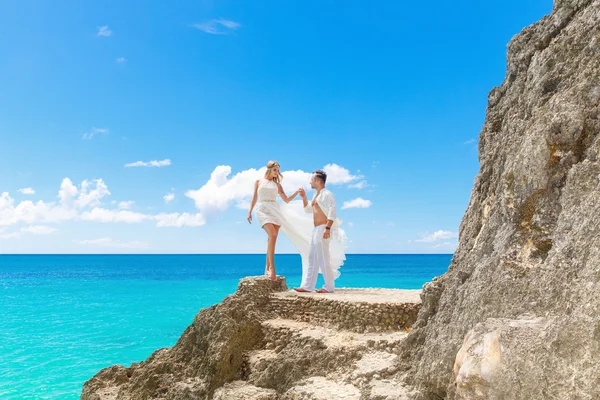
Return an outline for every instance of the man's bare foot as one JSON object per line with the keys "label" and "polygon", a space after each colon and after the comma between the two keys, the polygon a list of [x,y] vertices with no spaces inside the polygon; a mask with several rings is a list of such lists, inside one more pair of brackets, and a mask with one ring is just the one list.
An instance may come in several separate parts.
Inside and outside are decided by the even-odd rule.
{"label": "man's bare foot", "polygon": [[331,292],[330,292],[324,289],[319,289],[315,291],[318,293],[333,293]]}
{"label": "man's bare foot", "polygon": [[293,290],[297,292],[309,292],[309,291],[302,288],[294,288]]}

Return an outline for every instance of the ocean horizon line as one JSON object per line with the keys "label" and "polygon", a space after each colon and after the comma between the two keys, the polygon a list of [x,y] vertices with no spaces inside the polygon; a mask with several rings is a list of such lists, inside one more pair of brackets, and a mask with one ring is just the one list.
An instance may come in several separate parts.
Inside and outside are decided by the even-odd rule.
{"label": "ocean horizon line", "polygon": [[[264,253],[0,253],[0,256],[147,256],[189,256],[220,255],[228,256],[239,255],[264,255]],[[346,255],[372,256],[375,255],[399,255],[422,256],[433,256],[437,255],[444,256],[452,255],[455,253],[347,253]],[[276,255],[298,255],[298,253],[277,253]]]}

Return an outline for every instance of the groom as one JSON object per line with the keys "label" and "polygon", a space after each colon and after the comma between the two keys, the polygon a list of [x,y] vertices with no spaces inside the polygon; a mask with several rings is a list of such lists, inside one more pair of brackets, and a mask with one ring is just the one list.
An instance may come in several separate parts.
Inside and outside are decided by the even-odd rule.
{"label": "groom", "polygon": [[329,243],[330,243],[331,228],[336,219],[336,212],[335,195],[324,187],[328,176],[323,170],[317,170],[313,172],[310,182],[311,188],[316,190],[316,194],[309,204],[304,188],[299,188],[299,193],[303,201],[305,212],[313,214],[314,224],[314,228],[310,247],[308,267],[306,270],[303,268],[301,288],[293,288],[297,292],[309,292],[314,291],[319,270],[322,272],[325,283],[322,289],[317,290],[318,293],[332,293],[334,290],[334,275],[330,263]]}

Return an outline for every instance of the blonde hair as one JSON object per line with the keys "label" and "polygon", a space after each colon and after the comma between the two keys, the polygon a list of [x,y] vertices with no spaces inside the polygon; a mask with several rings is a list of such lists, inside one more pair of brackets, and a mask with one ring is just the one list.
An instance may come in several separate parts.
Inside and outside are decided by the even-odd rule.
{"label": "blonde hair", "polygon": [[[280,167],[280,164],[276,161],[269,161],[266,165],[267,170],[266,171],[264,176],[266,180],[270,175],[272,170],[276,167]],[[273,182],[280,183],[283,178],[283,177],[279,171],[278,176],[277,176],[273,178]]]}

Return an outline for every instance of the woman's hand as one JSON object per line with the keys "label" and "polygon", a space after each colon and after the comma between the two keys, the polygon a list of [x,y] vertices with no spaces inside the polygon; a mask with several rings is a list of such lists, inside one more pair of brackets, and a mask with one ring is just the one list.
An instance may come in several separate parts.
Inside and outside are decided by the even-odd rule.
{"label": "woman's hand", "polygon": [[251,212],[248,212],[248,214],[247,219],[250,224],[252,223],[252,216]]}

